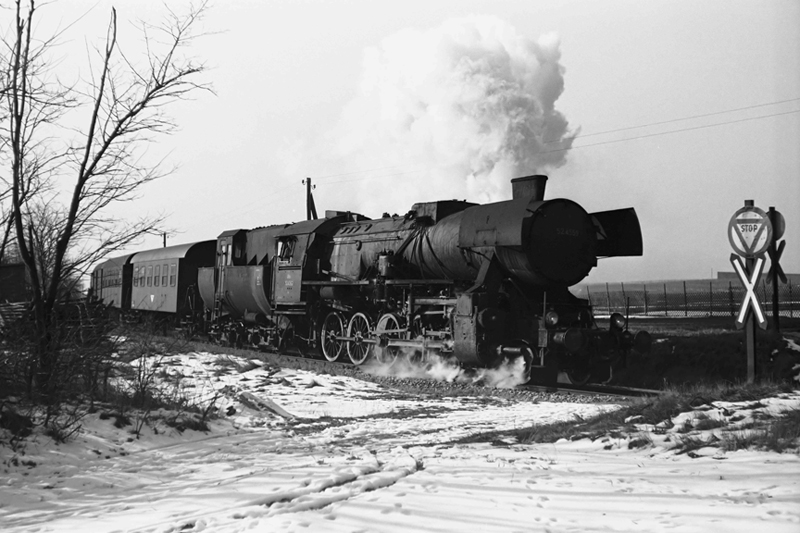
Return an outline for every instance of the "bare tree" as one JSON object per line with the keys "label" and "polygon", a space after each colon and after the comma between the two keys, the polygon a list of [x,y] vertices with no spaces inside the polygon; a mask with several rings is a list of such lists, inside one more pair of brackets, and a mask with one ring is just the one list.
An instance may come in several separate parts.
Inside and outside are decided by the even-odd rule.
{"label": "bare tree", "polygon": [[[105,38],[100,47],[92,51],[93,68],[89,79],[65,87],[53,75],[52,49],[59,46],[60,33],[43,39],[34,35],[41,12],[35,0],[15,0],[13,29],[3,38],[2,62],[4,109],[0,109],[0,118],[5,117],[0,160],[6,166],[10,192],[9,224],[30,279],[35,330],[34,356],[37,389],[47,396],[59,349],[59,337],[52,333],[55,309],[62,294],[65,280],[73,280],[103,256],[119,250],[146,233],[159,231],[160,219],[142,219],[128,223],[118,222],[106,212],[110,204],[135,198],[136,192],[145,184],[168,173],[160,164],[146,164],[141,147],[158,135],[171,133],[176,125],[166,113],[166,107],[196,91],[210,88],[197,80],[205,68],[183,53],[197,36],[197,25],[207,5],[190,6],[185,16],[172,12],[157,26],[141,24],[144,61],[138,62],[119,48],[116,10],[112,8]],[[70,193],[65,192],[63,184],[72,182]],[[75,116],[80,117],[81,126],[75,128]]]}

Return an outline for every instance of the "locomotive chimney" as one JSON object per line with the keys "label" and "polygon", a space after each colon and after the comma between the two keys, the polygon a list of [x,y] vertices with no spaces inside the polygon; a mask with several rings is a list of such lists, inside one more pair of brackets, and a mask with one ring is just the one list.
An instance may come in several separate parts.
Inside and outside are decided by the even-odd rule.
{"label": "locomotive chimney", "polygon": [[544,175],[533,175],[529,176],[516,178],[511,180],[512,188],[512,199],[526,198],[530,198],[537,201],[542,201],[544,198],[545,187],[548,177]]}

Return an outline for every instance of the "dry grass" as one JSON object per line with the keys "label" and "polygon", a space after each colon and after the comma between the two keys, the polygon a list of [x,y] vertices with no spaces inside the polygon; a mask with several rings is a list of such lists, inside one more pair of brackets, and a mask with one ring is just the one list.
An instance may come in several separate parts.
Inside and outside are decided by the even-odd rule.
{"label": "dry grass", "polygon": [[[578,417],[571,421],[537,425],[517,431],[516,438],[523,443],[555,442],[560,439],[576,440],[582,438],[597,439],[607,437],[619,438],[630,437],[629,447],[634,448],[652,444],[649,436],[638,429],[637,425],[658,425],[654,433],[663,432],[672,427],[671,419],[683,412],[689,412],[717,401],[740,402],[754,402],[746,407],[755,409],[763,406],[759,400],[791,391],[791,385],[777,383],[732,385],[699,385],[674,388],[655,398],[636,398],[620,409],[585,419]],[[791,410],[776,418],[767,416],[757,417],[746,428],[740,427],[729,431],[725,429],[726,421],[712,418],[699,410],[693,420],[686,420],[684,425],[673,430],[678,436],[673,442],[678,453],[689,453],[701,447],[715,446],[727,451],[748,448],[761,449],[779,452],[797,450],[800,445],[800,410]],[[708,430],[720,430],[721,437]]]}
{"label": "dry grass", "polygon": [[769,450],[781,453],[797,450],[800,439],[800,409],[795,409],[786,412],[776,418],[758,420],[747,427],[728,432],[723,436],[721,444],[722,449],[729,451],[752,448]]}

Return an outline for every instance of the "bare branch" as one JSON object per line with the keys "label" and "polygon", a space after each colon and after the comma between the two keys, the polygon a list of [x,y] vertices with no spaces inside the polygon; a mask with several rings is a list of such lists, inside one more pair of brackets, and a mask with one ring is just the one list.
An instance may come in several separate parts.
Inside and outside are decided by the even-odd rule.
{"label": "bare branch", "polygon": [[[181,16],[170,10],[159,26],[142,25],[144,60],[141,65],[119,49],[117,10],[112,8],[103,44],[96,49],[97,69],[90,68],[90,79],[65,87],[50,74],[57,63],[50,56],[64,30],[41,40],[33,37],[40,10],[36,0],[15,0],[13,32],[0,40],[0,125],[0,170],[0,183],[6,184],[7,190],[0,190],[0,258],[12,234],[31,281],[37,328],[42,334],[40,349],[43,355],[58,344],[47,332],[54,308],[66,287],[106,254],[117,252],[145,234],[159,231],[164,217],[142,219],[126,224],[106,214],[111,205],[133,199],[142,186],[169,173],[161,163],[146,164],[141,147],[159,135],[171,133],[177,126],[167,113],[169,106],[199,90],[211,90],[206,84],[196,81],[206,67],[182,56],[183,51],[198,35],[196,28],[207,7],[205,3]],[[85,128],[76,128],[63,120],[69,113],[70,119],[78,112],[85,112]],[[71,182],[71,194],[65,205],[62,201],[62,187],[54,184]],[[63,137],[70,132],[75,138]]]}

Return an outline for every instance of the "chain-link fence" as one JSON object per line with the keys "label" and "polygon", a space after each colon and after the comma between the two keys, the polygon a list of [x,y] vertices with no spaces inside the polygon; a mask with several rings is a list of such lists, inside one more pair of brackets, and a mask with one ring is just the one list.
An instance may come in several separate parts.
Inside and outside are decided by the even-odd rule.
{"label": "chain-link fence", "polygon": [[[628,312],[632,315],[675,317],[690,317],[735,316],[744,298],[746,291],[738,281],[722,280],[692,280],[688,281],[653,282],[633,284],[619,283],[595,284],[576,287],[578,296],[589,300],[597,316],[615,312]],[[787,284],[778,284],[778,303],[780,316],[800,319],[800,287],[789,279]],[[768,315],[772,315],[773,297],[772,285],[763,280],[755,288],[756,296]]]}

